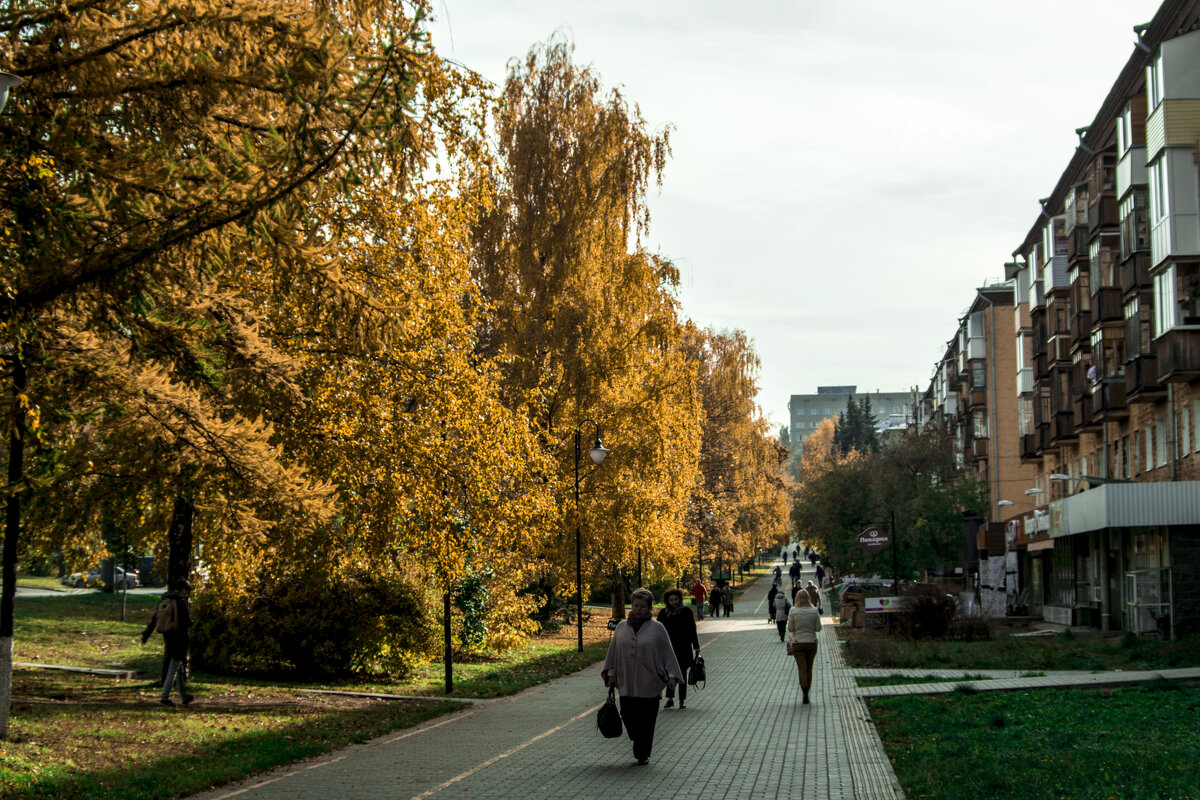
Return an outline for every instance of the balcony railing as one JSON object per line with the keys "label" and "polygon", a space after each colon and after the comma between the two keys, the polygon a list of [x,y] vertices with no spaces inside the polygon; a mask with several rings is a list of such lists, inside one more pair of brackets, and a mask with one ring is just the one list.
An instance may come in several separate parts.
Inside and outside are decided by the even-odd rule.
{"label": "balcony railing", "polygon": [[1091,311],[1093,323],[1112,321],[1119,321],[1123,319],[1123,314],[1121,290],[1115,287],[1106,287],[1098,290],[1092,299],[1092,307]]}
{"label": "balcony railing", "polygon": [[1026,434],[1021,436],[1021,460],[1041,460],[1040,438],[1039,434],[1036,433],[1032,434]]}
{"label": "balcony railing", "polygon": [[1088,231],[1095,232],[1098,228],[1116,226],[1119,222],[1119,212],[1117,200],[1113,196],[1105,195],[1096,204],[1088,206]]}
{"label": "balcony railing", "polygon": [[1126,389],[1124,377],[1105,378],[1093,388],[1093,417],[1096,422],[1103,422],[1127,418],[1130,413],[1126,402]]}
{"label": "balcony railing", "polygon": [[1075,415],[1073,410],[1066,410],[1066,411],[1055,414],[1052,425],[1052,440],[1051,444],[1069,441],[1073,441],[1077,439],[1077,434],[1075,428]]}
{"label": "balcony railing", "polygon": [[1094,416],[1095,395],[1085,393],[1077,398],[1074,406],[1073,421],[1075,433],[1080,433],[1099,428],[1099,422]]}
{"label": "balcony railing", "polygon": [[1086,226],[1076,226],[1067,236],[1067,258],[1069,264],[1085,263],[1089,254],[1089,232]]}
{"label": "balcony railing", "polygon": [[1158,376],[1160,381],[1177,383],[1193,380],[1200,376],[1200,326],[1187,328],[1177,328],[1170,330],[1155,340],[1155,348],[1158,361]]}
{"label": "balcony railing", "polygon": [[1122,292],[1126,294],[1139,289],[1152,287],[1152,282],[1149,274],[1150,254],[1145,251],[1137,251],[1129,258],[1122,262],[1120,269]]}
{"label": "balcony railing", "polygon": [[988,455],[988,440],[984,439],[973,439],[971,442],[970,452],[971,458],[975,460],[986,459]]}
{"label": "balcony railing", "polygon": [[1092,325],[1092,312],[1088,310],[1086,311],[1078,311],[1072,317],[1070,323],[1070,338],[1073,344],[1081,343],[1090,344],[1090,340]]}
{"label": "balcony railing", "polygon": [[1158,366],[1154,354],[1136,356],[1125,363],[1125,389],[1127,402],[1139,399],[1145,400],[1156,398],[1165,394],[1165,388],[1160,385],[1158,377]]}

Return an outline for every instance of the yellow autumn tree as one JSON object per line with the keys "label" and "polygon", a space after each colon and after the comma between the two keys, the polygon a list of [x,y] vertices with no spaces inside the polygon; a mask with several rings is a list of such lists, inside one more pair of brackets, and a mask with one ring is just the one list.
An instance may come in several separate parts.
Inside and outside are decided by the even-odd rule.
{"label": "yellow autumn tree", "polygon": [[[490,310],[480,332],[482,350],[503,360],[506,403],[534,392],[544,399],[530,420],[557,467],[551,481],[562,511],[557,531],[547,541],[539,586],[549,599],[574,592],[574,527],[581,528],[585,585],[604,577],[618,585],[622,568],[635,563],[639,549],[655,575],[671,574],[683,559],[681,525],[699,444],[700,407],[695,395],[694,371],[680,350],[682,331],[674,291],[679,275],[671,263],[646,251],[640,243],[649,223],[645,192],[659,176],[669,153],[667,132],[650,133],[642,116],[617,90],[605,91],[593,70],[573,64],[571,45],[550,41],[511,66],[497,115],[496,205],[475,227],[475,273]],[[573,506],[576,432],[587,449],[595,432],[589,419],[598,423],[612,454],[594,470],[584,452],[579,508]]]}

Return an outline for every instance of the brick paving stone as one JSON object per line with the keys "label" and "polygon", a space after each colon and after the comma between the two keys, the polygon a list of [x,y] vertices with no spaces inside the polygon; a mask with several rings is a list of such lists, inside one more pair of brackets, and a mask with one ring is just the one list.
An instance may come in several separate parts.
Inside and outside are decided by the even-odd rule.
{"label": "brick paving stone", "polygon": [[[844,667],[828,615],[821,638],[810,705],[802,706],[794,664],[766,618],[767,580],[759,580],[740,598],[732,617],[701,621],[700,640],[711,680],[703,690],[690,689],[686,709],[660,709],[653,753],[649,766],[635,767],[628,739],[603,740],[594,724],[595,710],[604,697],[599,664],[509,698],[475,703],[457,713],[195,796],[195,800],[303,800],[309,798],[378,798],[523,800],[623,797],[686,798],[885,800],[904,798],[851,673]],[[813,577],[809,565],[803,580]]]}

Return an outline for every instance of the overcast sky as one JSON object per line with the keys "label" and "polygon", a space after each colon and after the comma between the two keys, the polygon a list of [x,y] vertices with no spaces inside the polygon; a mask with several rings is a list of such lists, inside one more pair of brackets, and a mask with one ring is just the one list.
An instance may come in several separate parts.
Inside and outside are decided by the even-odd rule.
{"label": "overcast sky", "polygon": [[1004,4],[966,0],[837,0],[741,3],[700,0],[435,0],[434,42],[441,53],[502,84],[508,61],[559,32],[575,44],[576,63],[592,65],[606,87],[620,86],[655,130],[671,124],[673,155],[652,205],[651,247],[681,267],[683,312],[701,325],[746,330],[762,362],[759,402],[774,424],[786,424],[789,395],[815,392],[817,385],[857,385],[861,391],[924,389],[977,286],[1003,277],[1003,266],[1038,217],[1037,199],[1049,194],[1074,151],[1077,127],[1089,124],[1134,47],[1133,25],[1152,20],[1158,0],[1010,0]]}

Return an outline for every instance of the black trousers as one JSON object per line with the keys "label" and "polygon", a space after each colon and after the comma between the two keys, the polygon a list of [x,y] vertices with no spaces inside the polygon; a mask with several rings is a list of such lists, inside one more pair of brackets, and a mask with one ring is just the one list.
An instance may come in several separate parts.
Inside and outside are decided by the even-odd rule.
{"label": "black trousers", "polygon": [[[687,690],[687,686],[686,682],[680,682],[678,686],[680,705],[682,705],[686,702]],[[675,689],[668,687],[666,690],[666,698],[669,700],[673,700],[675,695]],[[684,672],[686,673],[688,669],[684,668]]]}
{"label": "black trousers", "polygon": [[621,714],[627,733],[633,744],[633,752],[635,759],[648,759],[652,751],[654,732],[659,706],[658,696],[648,698],[620,696]]}

